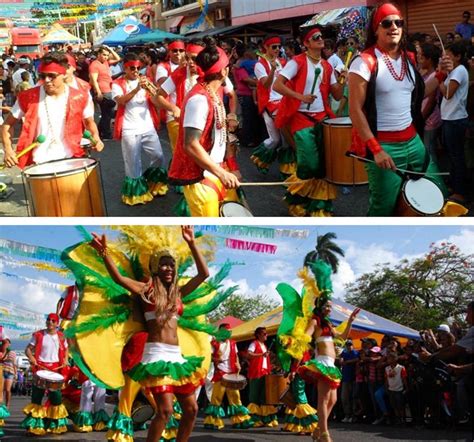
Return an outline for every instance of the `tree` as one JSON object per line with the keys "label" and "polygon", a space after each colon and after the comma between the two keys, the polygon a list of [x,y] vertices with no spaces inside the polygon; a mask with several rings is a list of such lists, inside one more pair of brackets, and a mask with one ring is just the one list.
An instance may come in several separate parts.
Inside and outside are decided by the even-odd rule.
{"label": "tree", "polygon": [[240,294],[234,294],[226,299],[217,309],[210,313],[209,318],[212,323],[227,316],[232,316],[240,319],[243,321],[247,321],[253,319],[278,307],[279,303],[275,300],[269,299],[267,295],[263,294],[258,294],[252,297],[247,297]]}
{"label": "tree", "polygon": [[449,321],[460,321],[464,318],[466,306],[471,299],[474,288],[473,261],[474,255],[463,255],[457,246],[447,242],[440,245],[431,244],[429,252],[423,257],[412,261],[404,260],[392,268],[385,264],[381,266],[373,272],[364,274],[353,283],[347,286],[347,301],[374,313],[418,330],[435,327],[441,323]]}
{"label": "tree", "polygon": [[333,273],[337,273],[339,263],[339,259],[337,255],[344,257],[344,251],[334,242],[332,240],[337,238],[336,234],[332,232],[329,232],[323,235],[318,235],[316,245],[314,250],[308,253],[305,257],[304,261],[304,265],[307,266],[309,262],[313,262],[319,259],[325,262],[331,266]]}

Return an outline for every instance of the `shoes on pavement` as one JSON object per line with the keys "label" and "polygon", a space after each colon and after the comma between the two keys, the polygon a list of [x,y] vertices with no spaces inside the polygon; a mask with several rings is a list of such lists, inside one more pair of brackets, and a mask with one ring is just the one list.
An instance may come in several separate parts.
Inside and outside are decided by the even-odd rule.
{"label": "shoes on pavement", "polygon": [[377,419],[372,422],[372,425],[379,425],[385,422],[385,417],[383,416]]}

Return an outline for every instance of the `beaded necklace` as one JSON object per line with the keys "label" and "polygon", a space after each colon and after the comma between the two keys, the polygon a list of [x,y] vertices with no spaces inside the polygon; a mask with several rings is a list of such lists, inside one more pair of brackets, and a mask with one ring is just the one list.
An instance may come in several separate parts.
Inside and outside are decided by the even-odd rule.
{"label": "beaded necklace", "polygon": [[[51,140],[50,145],[56,145],[60,144],[60,133],[56,133],[54,126],[58,127],[60,132],[62,124],[58,126],[57,121],[53,124],[48,108],[48,101],[54,99],[45,93],[44,104],[46,114],[46,118],[48,126],[51,136]],[[64,114],[63,121],[65,121],[67,112],[68,97],[67,92],[69,91],[65,91],[66,95]]]}
{"label": "beaded necklace", "polygon": [[210,88],[208,84],[206,84],[205,88],[211,98],[213,104],[215,121],[216,128],[220,131],[219,145],[225,144],[227,139],[227,130],[226,113],[224,105],[218,94]]}
{"label": "beaded necklace", "polygon": [[400,74],[397,74],[393,65],[387,53],[378,47],[377,47],[382,54],[382,58],[389,71],[393,78],[397,81],[403,81],[404,78],[407,72],[407,67],[408,69],[407,63],[405,58],[402,54],[401,57],[402,57],[401,64],[401,69]]}

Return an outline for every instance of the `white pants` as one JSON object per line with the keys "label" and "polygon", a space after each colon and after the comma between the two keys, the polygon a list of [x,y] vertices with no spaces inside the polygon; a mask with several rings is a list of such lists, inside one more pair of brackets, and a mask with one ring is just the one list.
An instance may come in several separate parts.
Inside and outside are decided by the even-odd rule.
{"label": "white pants", "polygon": [[138,178],[142,176],[143,172],[141,156],[142,150],[146,153],[150,160],[149,167],[160,167],[163,163],[163,153],[160,141],[155,129],[154,129],[142,134],[137,135],[124,130],[122,134],[121,144],[126,176],[132,178]]}
{"label": "white pants", "polygon": [[100,387],[95,384],[92,381],[88,380],[82,384],[81,390],[80,407],[80,411],[87,412],[91,413],[100,411],[105,409],[105,404],[106,392],[105,388]]}
{"label": "white pants", "polygon": [[273,149],[277,148],[280,142],[280,131],[276,127],[273,118],[269,114],[267,110],[263,111],[263,116],[268,134],[269,138],[265,139],[264,142],[265,147],[269,149]]}

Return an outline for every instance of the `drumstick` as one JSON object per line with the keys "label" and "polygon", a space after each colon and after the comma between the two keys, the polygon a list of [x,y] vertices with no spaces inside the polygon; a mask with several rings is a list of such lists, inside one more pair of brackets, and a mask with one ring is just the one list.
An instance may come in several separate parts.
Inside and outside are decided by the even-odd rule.
{"label": "drumstick", "polygon": [[[314,77],[311,89],[311,91],[310,95],[313,95],[316,87],[317,80],[321,72],[321,69],[318,67],[316,67],[314,71]],[[308,103],[307,106],[307,110],[309,110],[311,106],[312,103]]]}
{"label": "drumstick", "polygon": [[[344,70],[347,70],[351,59],[353,55],[354,51],[354,49],[353,48],[349,48],[347,53],[346,55],[346,59],[344,65]],[[344,81],[344,77],[340,77],[338,81],[342,85]]]}
{"label": "drumstick", "polygon": [[[414,175],[421,175],[446,176],[450,175],[449,172],[419,172],[407,170],[399,168],[395,170],[402,172]],[[350,157],[355,158],[364,162],[371,163],[375,163],[375,161],[367,158],[356,155],[348,151],[345,155]]]}
{"label": "drumstick", "polygon": [[[41,134],[35,139],[36,140],[20,152],[17,155],[17,159],[21,158],[24,155],[34,149],[40,144],[44,142],[47,138],[43,135]],[[6,166],[7,165],[4,164],[0,165],[0,169],[2,169],[6,167]]]}
{"label": "drumstick", "polygon": [[[439,33],[438,32],[436,25],[434,23],[432,24],[438,39],[439,39],[440,44],[442,48],[442,52],[444,56],[446,54],[442,39],[441,38]],[[449,94],[449,83],[448,81],[446,92],[446,99]]]}

